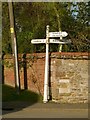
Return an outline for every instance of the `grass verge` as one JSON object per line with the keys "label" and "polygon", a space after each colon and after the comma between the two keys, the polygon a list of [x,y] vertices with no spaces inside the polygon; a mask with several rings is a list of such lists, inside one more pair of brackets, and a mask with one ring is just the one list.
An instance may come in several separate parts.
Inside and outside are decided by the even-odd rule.
{"label": "grass verge", "polygon": [[21,90],[19,94],[18,95],[16,89],[10,86],[6,85],[2,85],[2,100],[3,102],[16,101],[25,101],[33,103],[36,102],[42,102],[42,96],[34,92],[27,90]]}

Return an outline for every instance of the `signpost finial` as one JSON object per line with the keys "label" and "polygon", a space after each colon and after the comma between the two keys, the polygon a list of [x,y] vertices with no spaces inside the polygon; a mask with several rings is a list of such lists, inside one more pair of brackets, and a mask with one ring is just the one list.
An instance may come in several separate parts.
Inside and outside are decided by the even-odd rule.
{"label": "signpost finial", "polygon": [[45,26],[48,28],[49,28],[49,25]]}

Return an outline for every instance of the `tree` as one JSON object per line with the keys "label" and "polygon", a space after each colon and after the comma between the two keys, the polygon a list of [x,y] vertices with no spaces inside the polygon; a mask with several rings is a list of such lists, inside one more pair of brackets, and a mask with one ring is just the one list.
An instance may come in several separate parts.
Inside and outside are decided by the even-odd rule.
{"label": "tree", "polygon": [[3,3],[2,6],[2,50],[6,53],[11,53],[12,52],[11,47],[10,35],[10,31],[9,27],[10,23],[9,25],[9,19],[8,8],[8,4],[7,3]]}
{"label": "tree", "polygon": [[90,43],[89,45],[90,41],[90,35],[89,33],[90,29],[90,25],[89,27],[90,23],[90,20],[89,15],[90,9],[89,5],[90,7],[90,2],[83,2],[85,3],[79,2],[81,3],[73,3],[73,5],[75,9],[72,9],[71,11],[73,18],[74,16],[75,22],[73,30],[73,33],[75,33],[73,37],[72,35],[72,41],[73,39],[74,48],[76,45],[76,50],[79,51],[90,51]]}
{"label": "tree", "polygon": [[[89,19],[90,19],[88,16],[90,9],[89,7],[90,3],[90,2],[86,3],[78,3],[60,2],[56,2],[54,3],[50,2],[43,3],[45,2],[28,2],[30,3],[24,2],[16,2],[14,3],[14,7],[15,23],[17,36],[18,48],[19,53],[41,52],[45,52],[45,45],[40,45],[36,46],[31,44],[31,39],[41,38],[45,38],[46,36],[46,25],[50,25],[50,31],[60,31],[60,30],[68,32],[69,35],[65,38],[67,39],[71,39],[72,43],[69,45],[63,45],[63,51],[88,51],[88,50],[90,47],[89,43],[90,43],[89,39],[90,37],[89,32],[88,32],[90,29],[89,24],[90,26]],[[11,51],[11,46],[9,28],[8,12],[8,8],[7,3],[3,3],[3,46],[3,50],[10,53]],[[58,45],[56,45],[52,44],[51,46],[50,44],[50,51],[58,51]],[[84,22],[80,22],[83,21],[84,19]],[[87,21],[88,19],[88,23]]]}

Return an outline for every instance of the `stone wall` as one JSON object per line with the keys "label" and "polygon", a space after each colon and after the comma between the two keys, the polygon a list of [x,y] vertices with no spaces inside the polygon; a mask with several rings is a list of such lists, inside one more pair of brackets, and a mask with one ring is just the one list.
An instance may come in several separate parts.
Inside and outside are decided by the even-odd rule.
{"label": "stone wall", "polygon": [[[89,61],[88,53],[61,53],[55,52],[57,53],[50,53],[50,61],[49,76],[50,76],[49,80],[50,94],[52,98],[52,102],[53,101],[61,103],[87,103],[88,101],[88,64],[90,60]],[[27,83],[27,87],[26,88],[35,92],[39,93],[43,95],[44,81],[44,75],[45,53],[37,53],[33,54],[27,54],[25,59],[24,57],[23,59],[23,55],[19,55],[19,59],[20,77],[21,89],[24,89],[25,87],[25,80]],[[4,57],[4,83],[10,85],[15,86],[14,74],[13,67],[13,63],[12,56],[9,55]]]}
{"label": "stone wall", "polygon": [[66,102],[71,103],[84,102],[86,103],[88,99],[88,61],[86,60],[80,60],[64,59],[56,59],[52,61],[51,76],[51,84],[52,82],[51,88],[52,94],[52,98],[54,101],[66,103]]}

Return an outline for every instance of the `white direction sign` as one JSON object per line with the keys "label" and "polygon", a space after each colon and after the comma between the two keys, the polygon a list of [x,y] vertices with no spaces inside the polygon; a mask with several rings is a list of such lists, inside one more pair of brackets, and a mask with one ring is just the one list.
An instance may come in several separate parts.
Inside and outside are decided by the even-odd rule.
{"label": "white direction sign", "polygon": [[[71,41],[61,41],[57,39],[49,39],[49,43],[52,43],[63,44],[69,43]],[[32,39],[31,42],[33,44],[39,44],[46,43],[46,39]]]}
{"label": "white direction sign", "polygon": [[46,43],[46,39],[32,39],[31,42],[33,44],[35,44]]}
{"label": "white direction sign", "polygon": [[69,34],[67,32],[49,32],[49,37],[65,37]]}
{"label": "white direction sign", "polygon": [[61,41],[57,39],[50,39],[49,43],[53,43],[62,44],[66,44],[70,42],[71,41]]}

